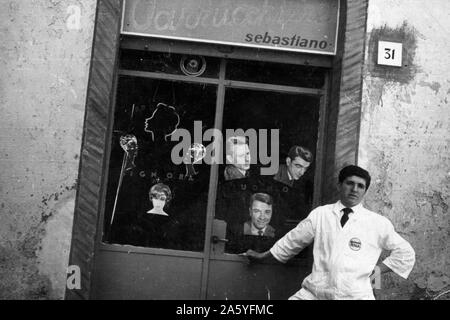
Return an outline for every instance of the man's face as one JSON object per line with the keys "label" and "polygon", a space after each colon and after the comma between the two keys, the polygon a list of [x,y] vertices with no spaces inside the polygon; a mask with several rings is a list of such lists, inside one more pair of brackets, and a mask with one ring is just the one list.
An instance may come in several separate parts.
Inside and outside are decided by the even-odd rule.
{"label": "man's face", "polygon": [[247,144],[240,144],[233,146],[234,153],[231,155],[231,159],[228,159],[233,165],[239,169],[247,171],[250,167],[250,160],[251,162],[250,152],[249,148]]}
{"label": "man's face", "polygon": [[340,199],[344,206],[348,207],[352,207],[358,205],[362,201],[364,196],[366,192],[366,182],[363,178],[356,176],[351,176],[346,178],[343,182],[338,184],[338,188],[340,193]]}
{"label": "man's face", "polygon": [[286,160],[287,167],[288,171],[293,179],[296,180],[300,179],[301,176],[303,176],[309,167],[311,163],[299,157],[297,157],[293,160],[292,160],[288,157]]}
{"label": "man's face", "polygon": [[272,205],[271,205],[257,200],[253,201],[252,206],[250,209],[250,214],[253,226],[258,229],[260,230],[265,228],[269,223],[271,219],[272,213]]}

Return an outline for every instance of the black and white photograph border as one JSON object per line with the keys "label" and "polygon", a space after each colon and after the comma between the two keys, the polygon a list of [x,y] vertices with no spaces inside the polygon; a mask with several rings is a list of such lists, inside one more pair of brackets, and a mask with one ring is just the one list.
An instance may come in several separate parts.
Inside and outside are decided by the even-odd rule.
{"label": "black and white photograph border", "polygon": [[[210,317],[225,310],[226,314],[275,317],[282,315],[274,300],[450,300],[449,236],[450,174],[449,52],[450,2],[446,0],[285,0],[81,0],[53,1],[2,0],[0,14],[0,138],[0,300],[145,300],[200,301],[170,305],[174,315]],[[269,199],[271,235],[244,233],[244,224],[252,218],[249,201],[253,194],[267,194]],[[240,146],[227,146],[228,137],[238,137],[244,153],[228,154]],[[162,187],[157,195],[152,187]]]}

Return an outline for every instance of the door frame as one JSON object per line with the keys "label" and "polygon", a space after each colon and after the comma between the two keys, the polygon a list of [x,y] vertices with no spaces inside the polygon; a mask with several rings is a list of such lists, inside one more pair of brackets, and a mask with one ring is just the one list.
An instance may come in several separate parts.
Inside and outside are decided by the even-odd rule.
{"label": "door frame", "polygon": [[[69,265],[77,265],[81,271],[81,289],[66,290],[66,299],[87,299],[91,298],[94,266],[98,240],[101,236],[99,225],[103,223],[100,219],[104,194],[103,182],[108,150],[108,130],[112,123],[112,110],[114,106],[115,83],[118,70],[117,65],[120,40],[120,27],[122,15],[122,0],[98,0],[89,79],[88,85],[76,200],[69,260]],[[315,169],[323,171],[320,187],[322,196],[320,203],[328,202],[336,198],[336,191],[334,187],[337,175],[337,170],[347,163],[357,163],[357,157],[361,111],[362,80],[368,0],[361,1],[353,0],[341,0],[339,28],[339,37],[337,55],[332,58],[306,54],[274,52],[269,50],[259,50],[259,58],[263,55],[282,62],[297,61],[323,63],[332,65],[332,78],[330,86],[330,102],[326,120],[327,126],[324,135],[323,153],[324,157],[321,167]],[[234,47],[216,46],[216,53],[225,57],[247,56],[251,49]],[[207,228],[212,225],[212,221],[207,221]],[[194,49],[196,44],[188,44]]]}

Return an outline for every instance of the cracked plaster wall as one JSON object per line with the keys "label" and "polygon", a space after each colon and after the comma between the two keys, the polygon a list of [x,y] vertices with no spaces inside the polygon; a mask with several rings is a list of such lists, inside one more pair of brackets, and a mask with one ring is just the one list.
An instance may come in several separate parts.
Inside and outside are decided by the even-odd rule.
{"label": "cracked plaster wall", "polygon": [[[382,286],[383,290],[377,291],[378,299],[421,299],[431,298],[450,289],[449,245],[450,233],[448,212],[450,197],[449,187],[450,175],[449,133],[450,117],[448,98],[450,91],[450,64],[448,60],[450,49],[450,2],[446,0],[421,1],[417,0],[370,0],[369,4],[366,54],[363,81],[362,119],[358,163],[372,172],[373,182],[366,198],[366,205],[391,219],[400,234],[410,242],[416,251],[416,265],[408,281],[392,275],[384,276]],[[404,44],[402,68],[376,66],[376,46],[377,40],[399,41]],[[442,298],[450,299],[447,293]]]}
{"label": "cracked plaster wall", "polygon": [[[85,103],[93,35],[96,0],[14,0],[0,0],[0,31],[2,38],[0,45],[0,299],[60,299],[64,297],[66,272],[72,227],[76,183],[78,171]],[[79,26],[74,11],[69,10],[69,5],[80,9]]]}

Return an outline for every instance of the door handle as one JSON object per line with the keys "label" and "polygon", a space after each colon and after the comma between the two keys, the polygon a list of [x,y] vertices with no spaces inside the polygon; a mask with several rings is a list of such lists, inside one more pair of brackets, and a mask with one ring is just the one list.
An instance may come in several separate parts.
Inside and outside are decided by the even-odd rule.
{"label": "door handle", "polygon": [[218,237],[219,236],[212,236],[212,238],[211,239],[213,244],[218,244],[216,243],[222,242],[226,243],[230,241],[229,240],[224,238],[223,239]]}

